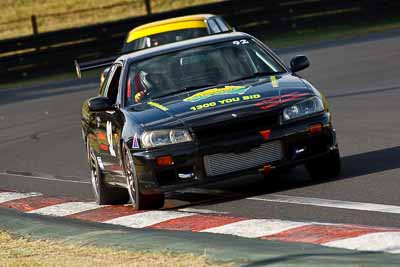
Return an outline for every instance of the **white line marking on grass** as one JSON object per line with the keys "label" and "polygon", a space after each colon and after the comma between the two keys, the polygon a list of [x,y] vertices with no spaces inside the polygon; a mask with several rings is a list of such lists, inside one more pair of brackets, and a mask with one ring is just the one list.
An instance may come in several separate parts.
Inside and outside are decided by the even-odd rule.
{"label": "white line marking on grass", "polygon": [[66,203],[65,203],[49,206],[31,211],[27,213],[32,213],[44,215],[57,216],[61,217],[90,210],[96,209],[102,207],[93,202],[68,202]]}
{"label": "white line marking on grass", "polygon": [[366,251],[382,251],[390,253],[400,253],[400,232],[382,232],[378,233],[374,233],[366,234],[361,236],[328,242],[323,244],[325,246],[341,248],[352,249]]}
{"label": "white line marking on grass", "polygon": [[228,224],[221,226],[207,229],[200,232],[218,233],[223,234],[228,234],[250,238],[254,238],[271,235],[284,231],[295,228],[311,224],[309,223],[295,222],[279,220],[269,219],[251,219]]}
{"label": "white line marking on grass", "polygon": [[286,203],[295,204],[315,206],[323,207],[336,208],[355,210],[366,211],[371,211],[376,212],[387,213],[400,214],[400,206],[379,204],[358,202],[325,199],[315,198],[301,197],[272,194],[260,197],[251,197],[245,199],[252,200],[270,202]]}
{"label": "white line marking on grass", "polygon": [[41,194],[39,193],[26,193],[8,192],[1,192],[0,195],[0,203],[17,200],[26,198],[31,197],[37,196],[41,196]]}
{"label": "white line marking on grass", "polygon": [[135,214],[117,218],[104,222],[107,223],[119,225],[134,228],[143,228],[169,220],[195,215],[194,213],[183,212],[169,211],[164,211],[156,210],[154,211],[149,211]]}

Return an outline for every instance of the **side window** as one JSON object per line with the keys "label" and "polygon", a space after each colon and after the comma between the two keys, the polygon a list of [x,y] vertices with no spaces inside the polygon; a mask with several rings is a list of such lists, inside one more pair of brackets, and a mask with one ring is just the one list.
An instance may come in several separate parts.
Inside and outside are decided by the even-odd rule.
{"label": "side window", "polygon": [[105,94],[106,86],[108,82],[110,74],[111,67],[109,67],[105,69],[100,76],[100,86],[98,94],[104,96]]}
{"label": "side window", "polygon": [[[116,103],[117,98],[118,94],[119,83],[121,72],[122,67],[119,65],[114,65],[111,70],[111,75],[109,78],[110,81],[108,87],[106,91],[106,95],[105,96],[109,98],[113,103]],[[114,68],[115,70],[113,73]]]}
{"label": "side window", "polygon": [[215,20],[219,27],[222,31],[223,32],[231,31],[232,30],[230,26],[227,24],[225,20],[220,17],[216,17]]}
{"label": "side window", "polygon": [[209,19],[208,22],[209,28],[210,26],[211,31],[213,34],[218,33],[222,32],[221,31],[216,22],[214,19]]}

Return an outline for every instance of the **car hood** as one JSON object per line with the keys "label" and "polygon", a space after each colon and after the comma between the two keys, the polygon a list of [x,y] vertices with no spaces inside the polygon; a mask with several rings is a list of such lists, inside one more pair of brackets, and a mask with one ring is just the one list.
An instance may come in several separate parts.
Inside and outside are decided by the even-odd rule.
{"label": "car hood", "polygon": [[131,114],[135,117],[135,120],[141,124],[145,130],[168,128],[185,127],[190,128],[220,123],[229,120],[238,120],[263,114],[279,112],[282,108],[302,99],[317,94],[314,90],[306,86],[301,78],[288,74],[248,80],[232,84],[220,85],[216,87],[205,88],[156,99],[148,102],[135,105],[130,107]]}

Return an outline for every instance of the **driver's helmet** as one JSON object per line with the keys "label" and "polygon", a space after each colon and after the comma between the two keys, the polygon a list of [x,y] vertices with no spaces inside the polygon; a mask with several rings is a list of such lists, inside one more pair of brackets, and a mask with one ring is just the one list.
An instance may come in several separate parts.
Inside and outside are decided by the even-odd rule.
{"label": "driver's helmet", "polygon": [[140,71],[134,75],[134,87],[135,91],[134,98],[135,103],[138,103],[142,101],[142,99],[149,95],[149,94],[153,88],[154,87],[150,81],[148,80],[149,74],[144,71]]}

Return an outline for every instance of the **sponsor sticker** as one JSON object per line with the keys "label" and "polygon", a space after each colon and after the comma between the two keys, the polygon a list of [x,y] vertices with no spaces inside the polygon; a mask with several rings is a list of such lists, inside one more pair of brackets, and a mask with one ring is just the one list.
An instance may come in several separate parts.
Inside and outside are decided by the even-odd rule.
{"label": "sponsor sticker", "polygon": [[271,81],[272,87],[275,88],[279,87],[279,82],[276,78],[275,76],[272,76],[270,77]]}
{"label": "sponsor sticker", "polygon": [[140,147],[139,144],[137,134],[136,132],[133,138],[132,148],[135,148],[133,149],[138,148]]}
{"label": "sponsor sticker", "polygon": [[100,131],[98,131],[96,132],[97,138],[98,140],[105,141],[107,138],[105,133]]}
{"label": "sponsor sticker", "polygon": [[251,95],[245,95],[237,97],[233,97],[210,102],[201,104],[195,106],[191,106],[190,109],[190,110],[195,111],[212,107],[214,107],[228,104],[245,101],[258,99],[262,97],[261,96],[260,94],[253,94]]}
{"label": "sponsor sticker", "polygon": [[168,108],[158,103],[150,101],[151,102],[147,102],[147,104],[154,107],[159,109],[163,111],[168,111]]}
{"label": "sponsor sticker", "polygon": [[225,95],[232,94],[237,94],[241,95],[247,92],[250,88],[250,86],[246,87],[242,86],[224,86],[226,87],[208,89],[204,91],[195,94],[189,97],[184,99],[183,101],[188,102],[197,102],[203,100],[204,100],[213,96]]}

